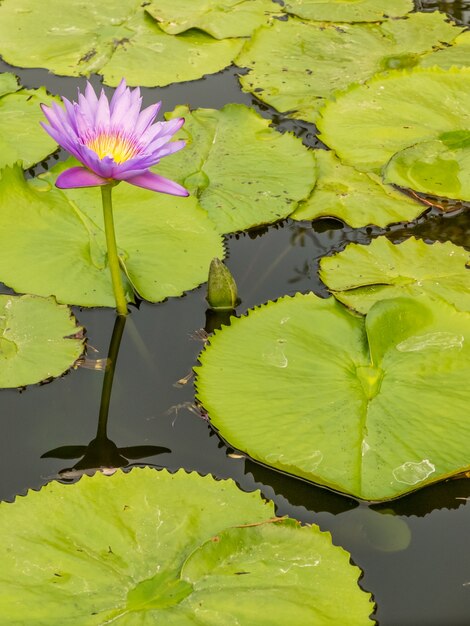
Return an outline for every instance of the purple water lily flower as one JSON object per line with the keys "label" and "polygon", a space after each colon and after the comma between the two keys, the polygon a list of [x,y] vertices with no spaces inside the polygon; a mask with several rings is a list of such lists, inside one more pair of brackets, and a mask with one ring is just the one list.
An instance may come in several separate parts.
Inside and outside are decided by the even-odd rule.
{"label": "purple water lily flower", "polygon": [[54,102],[51,107],[41,106],[49,124],[42,123],[43,127],[56,142],[79,160],[85,167],[73,167],[60,174],[56,182],[56,187],[63,188],[102,186],[118,181],[125,181],[134,185],[155,191],[180,196],[189,195],[186,189],[177,183],[150,171],[150,167],[158,163],[160,159],[182,149],[185,141],[170,141],[184,123],[184,117],[165,122],[153,123],[160,107],[160,102],[141,111],[142,100],[139,88],[130,90],[123,79],[109,102],[103,90],[98,98],[91,84],[87,83],[84,95],[79,92],[78,103],[63,98],[64,109]]}

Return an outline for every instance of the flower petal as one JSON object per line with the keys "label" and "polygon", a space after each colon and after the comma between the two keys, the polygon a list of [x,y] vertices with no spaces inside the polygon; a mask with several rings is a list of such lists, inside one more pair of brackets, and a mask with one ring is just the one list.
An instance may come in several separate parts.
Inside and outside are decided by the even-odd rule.
{"label": "flower petal", "polygon": [[163,145],[157,147],[151,146],[148,148],[151,150],[151,154],[154,156],[155,160],[159,160],[184,148],[186,144],[186,140],[180,140],[176,141],[165,142]]}
{"label": "flower petal", "polygon": [[104,91],[102,90],[99,98],[96,112],[95,123],[95,130],[105,130],[109,128],[110,124],[110,114],[109,103]]}
{"label": "flower petal", "polygon": [[170,138],[174,134],[184,125],[184,118],[176,118],[167,122],[158,122],[156,123],[145,131],[142,136],[142,143],[146,145],[151,143],[157,139],[164,137]]}
{"label": "flower petal", "polygon": [[137,186],[145,188],[150,190],[177,196],[188,196],[189,192],[184,187],[173,181],[149,171],[127,179],[127,182]]}
{"label": "flower petal", "polygon": [[148,107],[140,112],[134,131],[136,135],[140,135],[147,130],[147,129],[154,120],[157,115],[161,105],[161,101],[155,104]]}
{"label": "flower petal", "polygon": [[110,104],[110,109],[111,115],[114,111],[115,107],[117,103],[121,98],[123,94],[126,90],[127,89],[126,80],[122,78],[112,97]]}
{"label": "flower petal", "polygon": [[110,182],[87,169],[82,167],[73,167],[61,173],[56,180],[56,186],[61,189],[85,187],[101,186],[109,183]]}
{"label": "flower petal", "polygon": [[[98,104],[98,99],[95,92],[93,87],[88,80],[85,90],[85,97],[94,117]],[[80,90],[79,95],[80,97]]]}

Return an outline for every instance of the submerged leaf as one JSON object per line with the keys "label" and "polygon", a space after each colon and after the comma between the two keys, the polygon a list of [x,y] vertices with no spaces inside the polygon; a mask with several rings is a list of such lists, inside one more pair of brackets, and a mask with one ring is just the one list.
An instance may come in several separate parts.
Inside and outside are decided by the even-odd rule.
{"label": "submerged leaf", "polygon": [[57,144],[44,132],[39,123],[44,117],[40,108],[41,104],[51,105],[54,101],[53,97],[48,95],[44,88],[30,90],[21,88],[18,84],[15,76],[10,73],[0,73],[0,168],[22,161],[23,168],[27,169],[45,158],[57,148]]}
{"label": "submerged leaf", "polygon": [[[53,186],[56,176],[64,169],[76,163],[71,159],[35,179],[26,182],[19,167],[4,170],[0,182],[0,280],[18,291],[43,295],[55,295],[60,302],[85,306],[114,306],[115,302],[107,259],[100,193],[97,188],[60,190]],[[194,198],[181,198],[154,193],[122,182],[112,191],[118,250],[123,268],[133,287],[142,298],[156,302],[171,296],[178,296],[206,281],[210,261],[215,256],[223,257],[224,253],[220,236]],[[128,299],[133,300],[131,285],[127,281],[126,288]]]}
{"label": "submerged leaf", "polygon": [[222,0],[179,0],[152,0],[146,7],[146,11],[157,20],[161,29],[167,33],[174,35],[196,28],[207,33],[217,39],[221,39],[233,37],[248,37],[259,26],[269,21],[272,16],[280,14],[280,7],[271,0]]}
{"label": "submerged leaf", "polygon": [[198,79],[205,74],[216,72],[229,65],[244,43],[242,39],[226,39],[220,42],[200,31],[193,31],[177,36],[168,35],[160,29],[157,23],[145,10],[145,3],[134,0],[102,0],[98,3],[68,0],[66,12],[62,0],[43,0],[40,4],[35,0],[3,0],[0,5],[0,55],[10,64],[21,67],[44,67],[57,74],[71,76],[89,75],[96,72],[102,75],[106,84],[116,86],[125,75],[128,85],[161,86],[176,82]]}
{"label": "submerged leaf", "polygon": [[377,24],[344,24],[305,22],[295,19],[284,21],[275,20],[271,26],[258,29],[251,40],[244,48],[236,60],[237,65],[250,68],[250,72],[239,77],[244,90],[254,93],[259,99],[289,116],[315,122],[320,107],[339,90],[343,90],[353,83],[362,83],[377,73],[402,68],[409,68],[418,64],[420,56],[455,39],[462,29],[447,22],[445,16],[436,13],[415,13],[404,19],[391,20]]}
{"label": "submerged leaf", "polygon": [[323,257],[320,262],[320,277],[339,301],[365,314],[375,302],[399,296],[428,294],[433,297],[441,298],[462,311],[470,311],[470,253],[462,248],[449,242],[427,245],[421,240],[410,238],[402,243],[394,245],[385,237],[377,237],[368,246],[351,243],[341,252],[330,257]]}
{"label": "submerged leaf", "polygon": [[428,207],[391,187],[393,186],[383,184],[379,177],[371,173],[363,173],[341,163],[332,151],[315,150],[317,169],[317,182],[309,198],[300,204],[290,217],[295,220],[312,220],[322,217],[331,217],[338,218],[354,228],[358,228],[373,224],[382,227],[395,222],[410,221],[416,218]]}
{"label": "submerged leaf", "polygon": [[97,474],[72,485],[53,483],[10,504],[0,504],[1,562],[0,611],[6,623],[57,626],[99,625],[113,623],[125,626],[160,623],[166,626],[189,626],[198,623],[225,626],[229,623],[253,626],[283,626],[287,623],[327,625],[344,623],[353,626],[367,626],[373,606],[370,596],[358,587],[359,569],[349,563],[349,554],[332,544],[330,535],[314,527],[303,527],[291,520],[274,520],[273,503],[263,501],[258,493],[243,493],[230,481],[220,481],[180,471],[175,474],[146,468],[107,477]]}
{"label": "submerged leaf", "polygon": [[281,134],[269,126],[269,122],[244,105],[230,104],[219,110],[201,108],[191,112],[188,107],[178,106],[168,117],[185,117],[185,124],[177,136],[187,141],[185,149],[164,159],[158,167],[158,171],[183,185],[194,195],[216,225],[219,232],[227,233],[274,222],[286,217],[295,209],[297,203],[308,196],[315,182],[315,161],[312,153],[302,144],[301,140],[288,133]]}
{"label": "submerged leaf", "polygon": [[0,295],[0,387],[5,388],[25,386],[60,376],[74,365],[84,351],[83,329],[78,326],[69,308],[57,304],[53,298],[48,299],[28,295],[22,296]]}
{"label": "submerged leaf", "polygon": [[339,22],[375,22],[384,20],[388,17],[401,17],[413,10],[414,6],[412,0],[287,0],[285,4],[285,11],[307,20]]}
{"label": "submerged leaf", "polygon": [[231,326],[216,332],[200,357],[201,366],[197,368],[197,398],[207,412],[212,424],[229,445],[274,468],[360,498],[371,500],[390,499],[469,468],[470,425],[468,420],[470,361],[470,313],[457,311],[444,301],[425,298],[396,298],[375,303],[365,319],[354,314],[332,298],[323,300],[312,294],[298,294],[250,311],[247,317],[231,319]]}

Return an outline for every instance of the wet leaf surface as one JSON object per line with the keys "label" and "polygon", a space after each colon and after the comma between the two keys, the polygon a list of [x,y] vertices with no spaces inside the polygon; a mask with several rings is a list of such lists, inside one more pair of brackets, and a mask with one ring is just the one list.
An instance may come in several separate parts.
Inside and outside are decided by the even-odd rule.
{"label": "wet leaf surface", "polygon": [[[323,626],[346,621],[353,626],[372,624],[369,616],[373,608],[370,596],[357,586],[360,569],[350,564],[348,553],[332,544],[330,535],[314,527],[301,527],[297,521],[275,519],[273,504],[263,500],[258,493],[243,493],[230,481],[218,481],[195,474],[159,472],[146,468],[108,477],[97,474],[71,486],[53,483],[10,504],[0,504],[0,527],[3,535],[0,604],[3,618],[11,623],[46,624],[51,626],[113,623],[134,626],[148,621],[180,626],[198,623],[224,626],[229,622],[259,626],[314,623]],[[36,521],[32,529],[29,521],[33,516]],[[41,602],[34,602],[40,593]]]}
{"label": "wet leaf surface", "polygon": [[466,382],[470,373],[470,313],[457,311],[444,301],[425,297],[397,298],[376,302],[365,318],[353,314],[333,299],[322,300],[312,294],[298,295],[250,311],[247,317],[231,320],[231,325],[217,332],[201,355],[196,380],[197,396],[214,426],[229,445],[246,453],[259,462],[285,472],[366,500],[384,500],[396,497],[469,468],[470,427],[467,420],[470,392]]}

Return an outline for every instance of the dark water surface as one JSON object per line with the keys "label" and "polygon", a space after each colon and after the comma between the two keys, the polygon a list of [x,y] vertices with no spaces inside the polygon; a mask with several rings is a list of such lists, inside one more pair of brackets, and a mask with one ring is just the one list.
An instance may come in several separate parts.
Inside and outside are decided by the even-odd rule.
{"label": "dark water surface", "polygon": [[[377,618],[380,626],[457,626],[470,624],[470,494],[470,481],[463,479],[438,484],[386,505],[372,507],[278,473],[231,454],[193,408],[193,382],[177,383],[189,374],[203,345],[200,331],[206,324],[205,290],[203,286],[182,297],[157,305],[143,303],[132,311],[125,328],[115,374],[110,407],[108,437],[119,447],[160,445],[171,451],[134,461],[171,469],[183,468],[235,480],[245,490],[260,489],[265,496],[275,501],[279,515],[289,515],[304,522],[314,522],[332,533],[333,541],[351,552],[354,562],[364,570],[363,587],[374,594],[377,605]],[[48,385],[31,387],[22,393],[6,389],[0,392],[3,432],[1,447],[0,498],[10,500],[59,476],[61,470],[72,467],[78,459],[40,459],[43,454],[59,446],[85,445],[96,436],[104,371],[81,368]],[[350,241],[367,242],[382,231],[369,229],[353,230],[334,220],[321,220],[313,224],[286,222],[259,232],[227,237],[228,264],[237,281],[242,302],[237,312],[281,296],[309,290],[326,297],[326,291],[317,277],[318,258],[344,247]],[[163,110],[170,110],[178,104],[218,108],[231,101],[254,105],[265,117],[272,117],[282,130],[294,130],[311,146],[314,142],[311,126],[280,119],[241,92],[233,68],[202,80],[159,89],[143,89],[145,105],[163,99]],[[447,240],[470,247],[470,212],[443,215],[434,210],[411,227],[395,226],[386,232],[394,242],[415,234],[430,240]],[[114,311],[103,309],[74,311],[87,330],[89,361],[106,358],[115,318]],[[46,86],[52,93],[75,98],[77,86],[84,87],[84,79],[56,77],[42,70],[14,70],[26,87]],[[468,23],[470,16],[470,2],[423,2],[421,8],[438,8]],[[0,62],[0,71],[12,69]],[[95,77],[91,80],[96,88],[100,81]]]}

